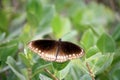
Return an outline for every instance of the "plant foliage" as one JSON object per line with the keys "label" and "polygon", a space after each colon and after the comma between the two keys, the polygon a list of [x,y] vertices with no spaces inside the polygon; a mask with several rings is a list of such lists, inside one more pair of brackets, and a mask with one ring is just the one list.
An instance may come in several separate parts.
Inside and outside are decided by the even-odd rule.
{"label": "plant foliage", "polygon": [[[85,1],[79,0],[11,0],[12,2],[8,0],[3,0],[0,4],[4,7],[0,7],[0,80],[52,80],[53,78],[50,74],[54,75],[57,79],[63,80],[61,79],[68,80],[92,80],[91,74],[93,74],[95,80],[119,80],[120,78],[120,25],[120,21],[119,19],[117,24],[115,21],[116,21],[115,12],[108,7],[104,6],[106,5],[99,4],[93,1],[89,2],[89,4],[86,4]],[[69,41],[74,43],[80,46],[85,50],[85,54],[82,58],[69,61],[63,63],[49,62],[42,59],[36,54],[35,54],[29,50],[27,45],[29,41],[39,39],[50,39],[59,40],[57,39],[62,38],[62,40]],[[85,63],[89,64],[89,67],[92,72],[93,73],[90,73],[88,68]],[[48,72],[44,70],[47,69],[50,73],[48,73]],[[115,26],[114,23],[116,24]]]}

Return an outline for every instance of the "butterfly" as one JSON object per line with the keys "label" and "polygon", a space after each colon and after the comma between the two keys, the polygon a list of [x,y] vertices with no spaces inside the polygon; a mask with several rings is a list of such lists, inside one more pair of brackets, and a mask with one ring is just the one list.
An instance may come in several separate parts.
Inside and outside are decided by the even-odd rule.
{"label": "butterfly", "polygon": [[57,40],[59,41],[53,40],[35,40],[28,43],[28,48],[32,50],[32,51],[36,53],[43,59],[48,61],[63,62],[77,58],[82,57],[84,54],[84,50],[82,48],[75,44],[67,41],[61,41],[61,39]]}

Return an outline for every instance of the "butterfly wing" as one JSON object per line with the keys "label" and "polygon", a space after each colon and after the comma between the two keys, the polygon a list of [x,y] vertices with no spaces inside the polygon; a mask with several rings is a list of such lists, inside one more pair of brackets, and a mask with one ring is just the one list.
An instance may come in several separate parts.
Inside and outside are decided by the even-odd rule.
{"label": "butterfly wing", "polygon": [[39,56],[40,54],[40,57],[46,60],[50,61],[54,61],[56,58],[57,42],[58,41],[52,40],[37,40],[29,42],[28,47],[29,45],[29,47],[33,52],[38,53]]}
{"label": "butterfly wing", "polygon": [[76,45],[70,42],[69,42],[64,41],[60,43],[60,48],[58,49],[60,49],[58,54],[57,57],[56,61],[58,62],[62,62],[73,59],[81,57],[85,54],[84,53],[83,49]]}
{"label": "butterfly wing", "polygon": [[28,45],[31,50],[36,53],[39,53],[37,54],[41,56],[41,58],[45,59],[43,60],[53,61],[60,62],[64,62],[68,60],[75,59],[73,58],[78,58],[84,55],[84,53],[83,49],[76,45],[70,42],[61,41],[63,42],[59,41],[51,40],[34,40],[36,41],[31,41]]}

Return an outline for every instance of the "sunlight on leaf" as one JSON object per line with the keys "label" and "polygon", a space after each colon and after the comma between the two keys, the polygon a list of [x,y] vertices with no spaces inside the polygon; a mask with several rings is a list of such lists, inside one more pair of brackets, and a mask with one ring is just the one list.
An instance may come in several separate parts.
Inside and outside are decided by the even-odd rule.
{"label": "sunlight on leaf", "polygon": [[68,18],[62,17],[58,15],[56,15],[53,20],[51,25],[52,25],[53,32],[56,38],[59,39],[60,38],[69,32],[70,32],[71,28],[71,24],[69,19]]}

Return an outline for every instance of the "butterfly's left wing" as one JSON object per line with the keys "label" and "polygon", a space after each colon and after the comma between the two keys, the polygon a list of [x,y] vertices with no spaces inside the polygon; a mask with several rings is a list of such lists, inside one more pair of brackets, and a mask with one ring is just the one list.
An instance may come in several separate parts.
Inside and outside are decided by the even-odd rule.
{"label": "butterfly's left wing", "polygon": [[31,50],[39,55],[41,55],[39,56],[45,60],[50,61],[55,61],[56,57],[56,53],[57,47],[58,46],[57,41],[53,40],[34,40],[36,41],[32,41],[28,43],[28,46]]}

